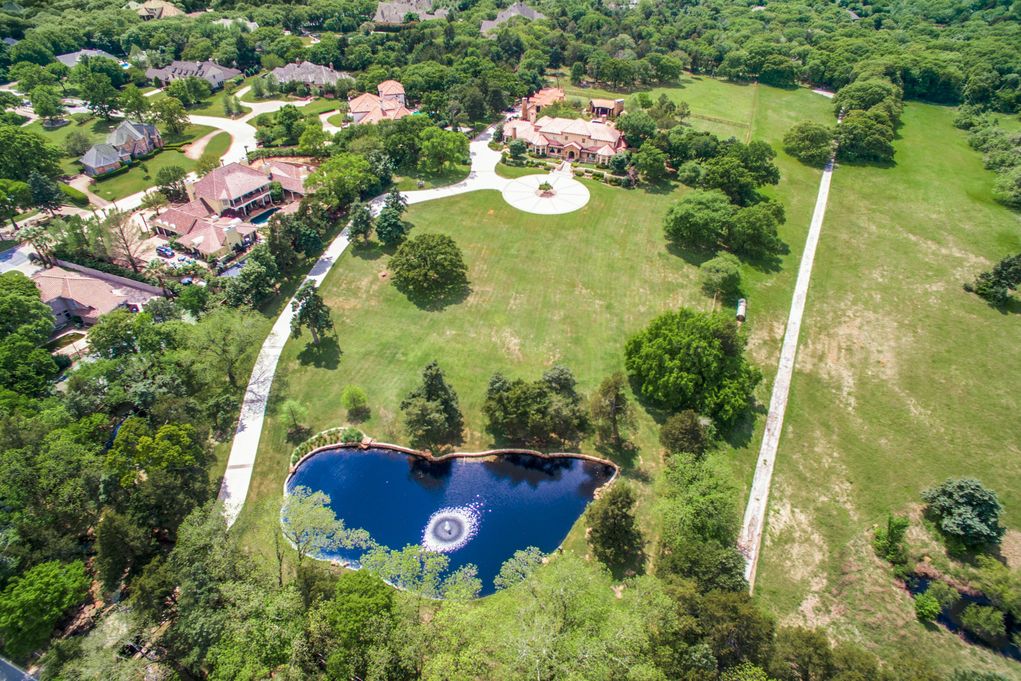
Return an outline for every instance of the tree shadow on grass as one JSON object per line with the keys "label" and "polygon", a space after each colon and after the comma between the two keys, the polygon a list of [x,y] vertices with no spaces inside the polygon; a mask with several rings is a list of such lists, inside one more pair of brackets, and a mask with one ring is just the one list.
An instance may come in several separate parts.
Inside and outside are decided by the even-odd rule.
{"label": "tree shadow on grass", "polygon": [[1014,298],[1010,298],[1005,305],[990,305],[1002,314],[1006,315],[1013,314],[1021,314],[1021,300]]}
{"label": "tree shadow on grass", "polygon": [[319,346],[309,342],[297,356],[300,364],[304,366],[310,365],[331,370],[337,369],[342,352],[337,339],[334,335],[321,338]]}
{"label": "tree shadow on grass", "polygon": [[385,253],[384,249],[378,242],[372,241],[364,241],[353,241],[351,245],[351,251],[354,256],[363,260],[372,261],[380,259]]}
{"label": "tree shadow on grass", "polygon": [[416,307],[424,311],[436,312],[441,311],[450,306],[460,304],[466,300],[472,291],[470,284],[465,283],[462,285],[437,294],[417,294],[398,287]]}
{"label": "tree shadow on grass", "polygon": [[697,267],[714,257],[715,254],[709,251],[691,248],[679,243],[675,241],[667,241],[667,250],[670,254],[680,258],[686,262]]}
{"label": "tree shadow on grass", "polygon": [[750,257],[746,256],[740,259],[750,266],[765,273],[775,273],[781,271],[782,256],[789,254],[790,250],[789,246],[785,243],[781,243],[777,253],[766,254],[755,257]]}
{"label": "tree shadow on grass", "polygon": [[766,414],[768,410],[764,405],[756,402],[743,413],[734,426],[723,434],[723,439],[732,447],[736,449],[745,447],[750,443],[755,431],[757,416]]}
{"label": "tree shadow on grass", "polygon": [[616,463],[633,478],[637,477],[640,478],[644,475],[637,466],[638,462],[638,449],[631,441],[624,441],[619,448],[613,442],[604,442],[598,441],[595,447],[596,451],[603,457],[608,459]]}

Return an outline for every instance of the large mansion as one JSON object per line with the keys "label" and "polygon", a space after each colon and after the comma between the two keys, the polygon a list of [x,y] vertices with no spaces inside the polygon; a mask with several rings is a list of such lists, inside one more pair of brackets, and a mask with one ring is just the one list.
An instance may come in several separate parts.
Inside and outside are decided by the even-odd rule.
{"label": "large mansion", "polygon": [[530,151],[540,155],[548,155],[570,161],[577,161],[601,164],[608,164],[613,155],[626,148],[622,133],[610,123],[543,116],[534,122],[523,119],[514,120],[505,125],[504,131],[506,139],[520,139],[526,142]]}
{"label": "large mansion", "polygon": [[304,183],[310,171],[307,167],[271,159],[258,169],[238,163],[227,164],[210,172],[190,187],[192,200],[187,203],[173,206],[151,220],[156,233],[172,238],[182,247],[207,258],[218,258],[255,241],[257,226],[245,221],[248,216],[271,204],[272,182],[281,184],[286,199],[295,200],[304,195]]}
{"label": "large mansion", "polygon": [[404,87],[399,81],[387,80],[380,83],[377,87],[378,96],[371,93],[364,93],[355,97],[349,101],[349,114],[354,123],[377,123],[383,120],[396,120],[413,114],[414,112],[407,108]]}

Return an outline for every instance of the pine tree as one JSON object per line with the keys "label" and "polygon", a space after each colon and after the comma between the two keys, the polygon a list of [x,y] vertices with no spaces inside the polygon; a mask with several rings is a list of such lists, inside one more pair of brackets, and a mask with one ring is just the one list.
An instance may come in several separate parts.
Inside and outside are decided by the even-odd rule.
{"label": "pine tree", "polygon": [[302,327],[307,327],[312,335],[313,342],[317,347],[320,343],[320,335],[334,328],[329,309],[319,294],[313,282],[309,281],[304,283],[297,293],[292,303],[293,316],[291,322],[292,336],[296,338],[301,334]]}
{"label": "pine tree", "polygon": [[63,194],[60,189],[58,184],[53,180],[36,171],[32,171],[28,178],[28,183],[32,198],[33,204],[46,211],[53,214],[55,210],[61,206],[63,202]]}
{"label": "pine tree", "polygon": [[596,501],[592,503],[587,512],[589,528],[589,542],[593,552],[598,559],[612,568],[620,568],[639,561],[642,554],[644,541],[637,525],[634,511],[636,500],[631,486],[622,481],[617,481],[602,493]]}
{"label": "pine tree", "polygon": [[421,385],[414,389],[401,404],[407,427],[414,443],[431,447],[443,444],[457,444],[461,442],[464,424],[457,395],[447,383],[444,375],[437,362],[433,361],[423,369]]}

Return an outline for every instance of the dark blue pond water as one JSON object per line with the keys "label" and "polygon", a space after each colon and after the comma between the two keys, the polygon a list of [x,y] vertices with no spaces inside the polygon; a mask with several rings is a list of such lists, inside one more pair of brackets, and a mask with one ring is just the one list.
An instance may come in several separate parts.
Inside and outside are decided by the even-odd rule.
{"label": "dark blue pond water", "polygon": [[[444,509],[470,507],[475,532],[461,547],[447,553],[451,571],[469,563],[477,566],[485,595],[494,591],[493,580],[503,563],[516,551],[533,545],[545,552],[555,551],[592,498],[596,489],[613,477],[612,467],[576,458],[547,459],[521,454],[502,456],[494,460],[455,458],[438,464],[387,449],[352,450],[342,449],[317,454],[304,463],[289,481],[287,487],[303,486],[326,493],[337,516],[349,527],[366,529],[377,543],[397,550],[409,544],[422,544],[425,531],[433,514]],[[361,554],[357,550],[320,556],[357,562]],[[458,530],[456,516],[448,530]]]}

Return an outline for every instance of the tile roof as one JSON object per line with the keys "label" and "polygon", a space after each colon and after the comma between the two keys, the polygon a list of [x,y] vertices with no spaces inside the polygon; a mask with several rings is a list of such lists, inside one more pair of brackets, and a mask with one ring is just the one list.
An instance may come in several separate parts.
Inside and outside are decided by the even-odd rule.
{"label": "tile roof", "polygon": [[305,194],[304,182],[310,173],[306,167],[277,160],[268,160],[264,163],[263,168],[268,171],[271,180],[279,182],[284,189],[295,194]]}
{"label": "tile roof", "polygon": [[84,314],[82,316],[98,316],[109,312],[126,303],[143,304],[156,295],[141,287],[134,287],[124,281],[104,278],[58,267],[52,267],[38,271],[32,277],[40,291],[41,299],[48,303],[59,298],[73,302]]}
{"label": "tile roof", "polygon": [[398,81],[394,80],[386,80],[378,83],[377,90],[381,98],[390,95],[405,94],[404,86]]}
{"label": "tile roof", "polygon": [[599,108],[614,109],[618,105],[618,101],[612,99],[594,98],[590,100],[590,106],[595,108]]}
{"label": "tile roof", "polygon": [[529,97],[530,102],[542,106],[546,106],[550,104],[564,100],[566,96],[562,88],[544,88],[539,90]]}
{"label": "tile roof", "polygon": [[190,232],[199,221],[207,219],[216,215],[215,211],[205,200],[196,199],[185,204],[172,206],[159,215],[154,217],[153,221],[180,235],[184,235]]}
{"label": "tile roof", "polygon": [[83,49],[77,51],[56,56],[55,59],[66,66],[73,67],[83,58],[88,57],[100,57],[118,61],[118,59],[111,54],[103,50],[93,49]]}
{"label": "tile roof", "polygon": [[353,80],[352,76],[345,72],[339,72],[327,66],[320,65],[305,61],[296,62],[274,69],[271,73],[279,83],[298,82],[319,86],[326,85],[332,85],[342,78]]}
{"label": "tile roof", "polygon": [[213,201],[230,201],[268,185],[270,179],[260,171],[236,162],[213,169],[193,185],[193,191],[196,198],[202,198]]}

